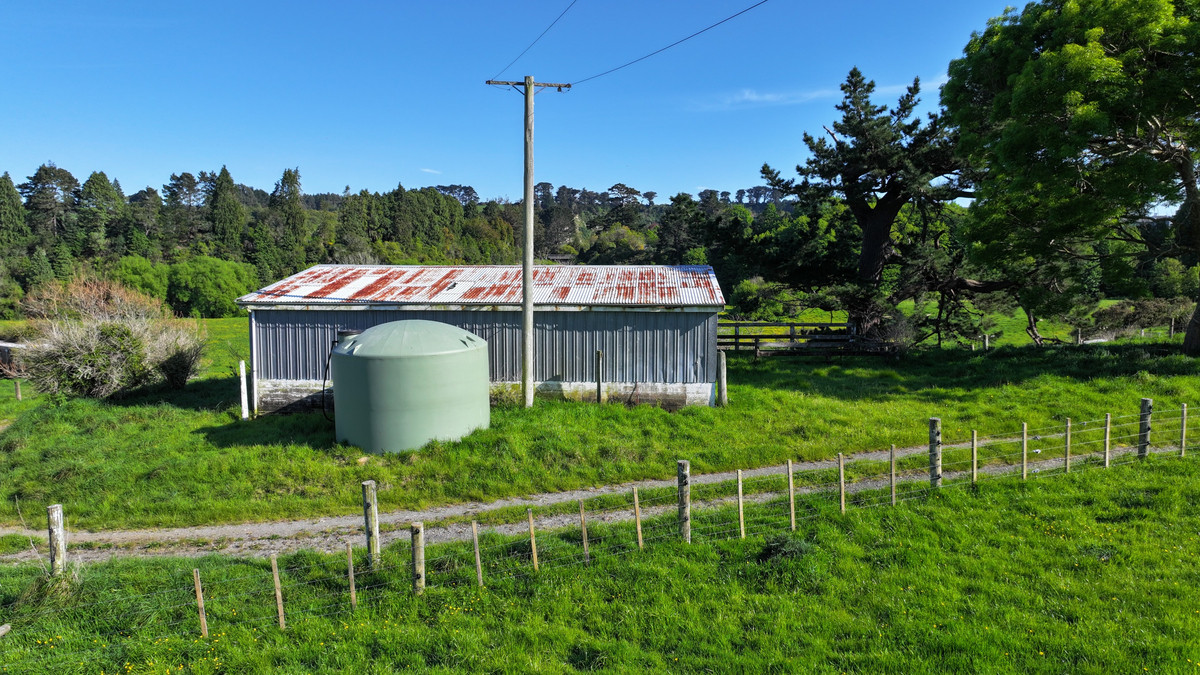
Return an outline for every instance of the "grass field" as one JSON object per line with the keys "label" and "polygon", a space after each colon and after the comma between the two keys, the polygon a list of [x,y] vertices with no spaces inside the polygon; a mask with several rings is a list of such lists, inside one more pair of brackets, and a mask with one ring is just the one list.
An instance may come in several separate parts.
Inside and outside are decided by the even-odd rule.
{"label": "grass field", "polygon": [[95,529],[225,523],[357,513],[361,480],[378,480],[382,508],[417,507],[672,476],[676,458],[690,459],[696,474],[871,450],[924,444],[929,416],[941,417],[947,442],[966,440],[972,427],[984,435],[1015,432],[1025,420],[1033,429],[1058,425],[1068,416],[1081,421],[1136,412],[1140,397],[1152,397],[1164,411],[1200,399],[1200,380],[1194,360],[1178,355],[1169,344],[1129,344],[1037,349],[1005,348],[986,353],[956,350],[918,352],[899,360],[844,358],[831,363],[784,358],[764,359],[730,357],[731,406],[725,409],[693,408],[671,413],[655,408],[540,401],[532,411],[507,405],[493,408],[491,427],[454,443],[433,443],[419,451],[371,458],[360,466],[361,451],[333,443],[333,425],[320,415],[267,416],[247,422],[239,421],[236,361],[245,355],[245,320],[206,321],[211,348],[205,376],[180,392],[153,390],[119,401],[70,401],[57,406],[30,398],[16,403],[10,388],[0,392],[0,419],[13,420],[0,439],[0,523],[13,524],[50,503],[63,503],[73,528]]}
{"label": "grass field", "polygon": [[[0,568],[0,609],[15,629],[0,642],[0,661],[8,672],[114,673],[369,672],[806,672],[821,673],[1009,672],[1086,673],[1193,672],[1200,661],[1200,603],[1194,593],[1200,581],[1200,466],[1194,458],[1152,457],[1145,461],[1022,482],[1014,478],[990,479],[973,488],[958,483],[892,507],[853,508],[842,516],[828,496],[809,503],[795,536],[782,536],[787,522],[776,502],[749,507],[750,537],[738,541],[730,508],[696,515],[691,546],[672,534],[672,516],[647,524],[647,549],[638,551],[629,525],[589,524],[592,566],[581,564],[579,528],[540,533],[541,574],[532,574],[525,540],[483,536],[486,589],[476,589],[470,544],[431,547],[427,552],[429,588],[421,598],[411,594],[407,536],[385,550],[382,570],[366,572],[362,550],[357,551],[359,609],[348,608],[344,556],[300,553],[279,558],[289,627],[277,630],[269,564],[264,561],[227,558],[128,560],[85,566],[74,585],[49,585],[35,566]],[[204,578],[210,638],[199,638],[191,575],[196,566]]]}

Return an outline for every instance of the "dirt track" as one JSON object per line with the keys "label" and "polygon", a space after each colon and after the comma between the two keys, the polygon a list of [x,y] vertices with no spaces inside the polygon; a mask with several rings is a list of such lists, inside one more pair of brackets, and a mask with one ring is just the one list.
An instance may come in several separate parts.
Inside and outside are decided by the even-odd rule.
{"label": "dirt track", "polygon": [[[92,532],[67,530],[70,560],[88,562],[118,557],[173,556],[200,556],[214,553],[259,557],[302,549],[332,552],[344,549],[346,540],[362,546],[363,518],[359,515],[314,519],[161,529],[119,530]],[[427,543],[468,540],[471,536],[469,523],[438,523],[445,520],[467,517],[506,507],[537,507],[577,501],[614,493],[676,486],[675,480],[652,480],[497,500],[493,502],[456,504],[417,511],[402,510],[379,513],[384,546],[396,539],[408,539],[407,525],[415,520],[427,523],[426,538]],[[15,528],[0,528],[0,535],[17,534],[30,537],[37,547],[0,557],[0,561],[16,563],[46,558],[45,532]],[[551,529],[578,524],[578,515],[569,514],[535,517],[537,529]],[[736,480],[736,471],[691,476],[693,486]],[[868,480],[847,484],[848,493],[887,487],[887,480]],[[836,468],[836,460],[794,463],[796,472]],[[786,472],[780,465],[742,471],[745,480]],[[484,529],[515,535],[527,532],[526,521],[509,525],[489,525]],[[1037,472],[1061,467],[1062,459],[1034,461],[1031,455],[1030,472]],[[1021,466],[995,465],[980,467],[980,473],[995,475],[1018,472]],[[632,520],[632,513],[621,511],[588,515],[602,521]],[[888,451],[859,453],[846,460],[888,460]],[[924,446],[896,449],[897,458],[929,452]],[[644,518],[676,508],[672,505],[642,508]],[[777,497],[777,493],[748,494],[747,501],[764,501]],[[928,481],[927,474],[901,477],[900,482]],[[1113,448],[1114,459],[1135,452],[1129,448]],[[963,476],[965,472],[945,471],[946,481]],[[1154,448],[1153,453],[1178,452],[1176,448]],[[722,500],[712,504],[696,503],[695,509],[726,502]],[[962,448],[964,444],[946,444],[943,448]]]}

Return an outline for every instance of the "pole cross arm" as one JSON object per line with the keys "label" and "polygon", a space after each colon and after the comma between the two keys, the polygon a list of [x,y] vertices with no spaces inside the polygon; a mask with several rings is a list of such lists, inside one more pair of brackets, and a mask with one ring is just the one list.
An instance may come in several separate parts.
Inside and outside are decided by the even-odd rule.
{"label": "pole cross arm", "polygon": [[[573,86],[568,83],[543,83],[533,82],[534,87],[548,88],[552,87],[560,90],[569,89]],[[487,80],[484,84],[491,85],[514,86],[525,86],[526,83],[522,81],[509,81]]]}

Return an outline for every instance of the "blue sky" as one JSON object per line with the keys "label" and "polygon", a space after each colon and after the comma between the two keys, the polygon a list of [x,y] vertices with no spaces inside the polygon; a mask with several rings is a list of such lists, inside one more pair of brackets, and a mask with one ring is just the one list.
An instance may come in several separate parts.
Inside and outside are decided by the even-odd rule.
{"label": "blue sky", "polygon": [[[120,181],[126,192],[164,184],[172,173],[229,168],[236,181],[269,190],[285,168],[299,167],[304,192],[379,191],[439,184],[471,184],[482,197],[522,197],[522,99],[515,90],[484,86],[488,78],[576,82],[655,50],[752,4],[752,0],[665,0],[654,2],[579,0],[542,40],[509,70],[499,72],[569,4],[571,0],[386,2],[157,2],[7,2],[0,6],[0,60],[7,65],[0,105],[0,168],[20,183],[42,163],[51,160],[82,180],[97,169]],[[840,84],[855,65],[880,86],[879,102],[891,101],[914,76],[922,78],[924,100],[934,103],[948,63],[1006,2],[988,0],[847,0],[832,2],[773,1],[646,61],[563,92],[544,91],[536,97],[536,180],[601,191],[618,182],[667,196],[709,188],[732,191],[759,184],[763,161],[789,172],[805,156],[802,131],[818,132],[835,117]]]}

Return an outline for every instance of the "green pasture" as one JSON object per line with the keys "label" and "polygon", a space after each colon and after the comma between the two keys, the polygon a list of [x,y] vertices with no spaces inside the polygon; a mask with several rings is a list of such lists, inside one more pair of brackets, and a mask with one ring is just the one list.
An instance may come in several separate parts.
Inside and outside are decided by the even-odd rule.
{"label": "green pasture", "polygon": [[[412,594],[408,536],[396,536],[376,570],[368,569],[363,549],[355,550],[358,609],[350,609],[345,555],[304,552],[279,557],[287,628],[278,629],[269,562],[228,557],[129,559],[86,565],[68,582],[49,582],[38,565],[0,567],[0,611],[14,629],[0,643],[0,663],[6,672],[107,673],[567,672],[1044,673],[1192,672],[1200,661],[1200,604],[1194,592],[1200,579],[1200,467],[1194,458],[1154,456],[1105,469],[1092,465],[1069,475],[989,478],[974,488],[960,481],[936,491],[913,491],[896,507],[881,505],[883,493],[858,495],[844,516],[828,494],[803,498],[796,534],[788,534],[786,510],[778,500],[747,507],[748,538],[737,539],[736,512],[730,507],[694,513],[692,545],[678,540],[672,512],[645,522],[646,548],[639,551],[631,524],[589,523],[590,566],[582,560],[580,527],[539,533],[540,573],[532,570],[527,539],[484,532],[481,541],[485,588],[476,588],[471,543],[429,546],[425,595]],[[191,568],[203,577],[209,638],[200,637]]]}

